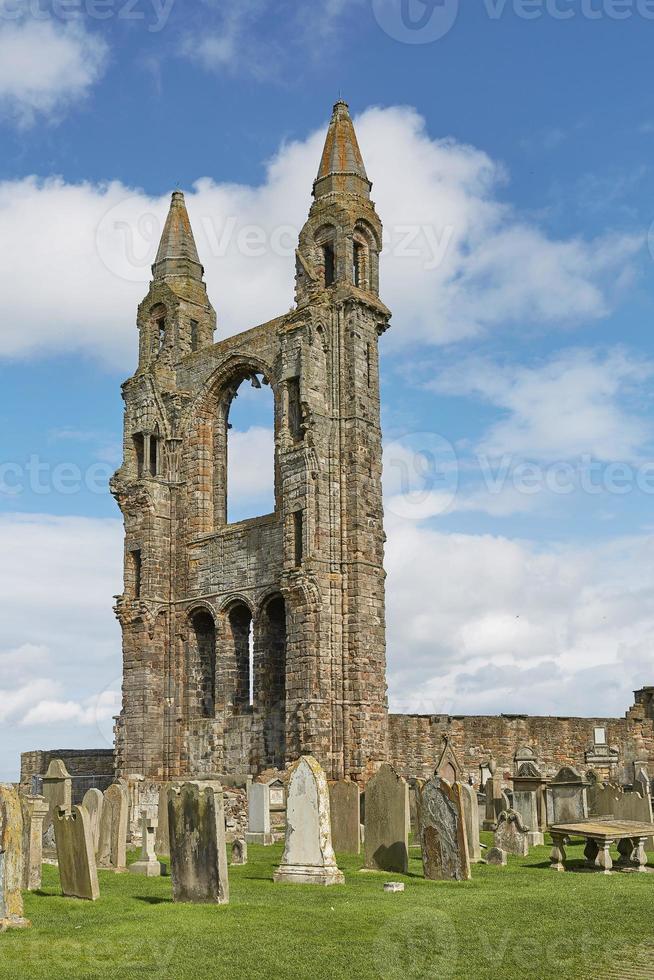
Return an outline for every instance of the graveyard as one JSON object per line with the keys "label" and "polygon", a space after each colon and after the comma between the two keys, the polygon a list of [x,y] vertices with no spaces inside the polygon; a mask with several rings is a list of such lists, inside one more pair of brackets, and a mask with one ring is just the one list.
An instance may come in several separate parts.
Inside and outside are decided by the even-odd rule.
{"label": "graveyard", "polygon": [[[248,865],[230,868],[230,904],[222,906],[173,905],[171,878],[150,878],[99,872],[101,898],[95,903],[61,899],[57,869],[45,867],[42,888],[26,897],[25,910],[33,929],[3,934],[0,977],[30,976],[37,980],[51,976],[126,978],[264,977],[384,978],[524,976],[572,978],[617,976],[616,966],[645,965],[652,960],[652,879],[646,875],[603,876],[583,873],[559,875],[549,872],[549,847],[534,848],[527,858],[510,858],[507,868],[475,866],[471,882],[430,882],[423,878],[419,849],[411,847],[408,876],[359,871],[363,860],[337,854],[338,864],[345,874],[345,885],[326,888],[272,884],[273,871],[281,859],[282,846],[250,845]],[[381,883],[391,878],[405,881],[404,894],[384,894]],[[583,857],[581,846],[570,849],[571,859],[581,868]],[[492,834],[482,833],[482,841],[492,845]]]}

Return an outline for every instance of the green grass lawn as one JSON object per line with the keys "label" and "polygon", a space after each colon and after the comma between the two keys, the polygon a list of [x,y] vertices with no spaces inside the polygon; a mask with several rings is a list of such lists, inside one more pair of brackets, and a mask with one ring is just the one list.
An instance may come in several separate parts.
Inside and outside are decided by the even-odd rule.
{"label": "green grass lawn", "polygon": [[[361,860],[341,857],[338,864],[346,873],[346,886],[326,887],[272,884],[271,875],[283,851],[280,845],[269,848],[250,846],[249,865],[230,868],[230,904],[222,907],[173,905],[170,878],[154,879],[100,872],[101,899],[94,904],[60,897],[57,868],[45,867],[42,891],[24,897],[32,929],[0,934],[0,977],[23,978],[229,978],[381,978],[387,980],[422,978],[607,977],[616,963],[651,962],[652,972],[623,975],[654,976],[654,874],[631,874],[555,873],[548,869],[549,848],[535,848],[526,859],[510,858],[508,868],[475,866],[469,883],[438,883],[424,881],[418,849],[412,848],[410,874],[405,877],[359,871]],[[406,892],[386,895],[381,887],[385,880],[405,880]],[[582,864],[582,847],[570,847],[568,856]]]}

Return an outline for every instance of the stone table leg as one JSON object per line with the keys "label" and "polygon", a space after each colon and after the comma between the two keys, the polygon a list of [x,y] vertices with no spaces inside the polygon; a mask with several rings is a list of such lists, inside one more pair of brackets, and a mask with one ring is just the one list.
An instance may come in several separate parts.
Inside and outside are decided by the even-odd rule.
{"label": "stone table leg", "polygon": [[553,845],[551,853],[551,860],[550,869],[557,871],[565,871],[565,866],[566,854],[564,845],[565,843],[565,835],[552,834],[552,839]]}
{"label": "stone table leg", "polygon": [[648,838],[635,838],[632,842],[634,849],[632,859],[639,872],[646,872],[647,860],[646,846]]}
{"label": "stone table leg", "polygon": [[603,840],[599,842],[599,851],[596,863],[603,874],[608,874],[612,873],[613,863],[610,853],[610,848],[614,841],[612,840]]}
{"label": "stone table leg", "polygon": [[584,851],[587,866],[593,868],[595,867],[599,851],[599,847],[596,840],[589,838],[586,843]]}
{"label": "stone table leg", "polygon": [[632,855],[634,851],[634,842],[629,838],[620,839],[617,846],[620,857],[615,867],[624,868],[632,867]]}

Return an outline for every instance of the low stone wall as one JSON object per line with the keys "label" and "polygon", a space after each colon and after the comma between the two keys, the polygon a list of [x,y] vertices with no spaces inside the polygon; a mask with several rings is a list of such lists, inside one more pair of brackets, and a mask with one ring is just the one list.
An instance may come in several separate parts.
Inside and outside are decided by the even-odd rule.
{"label": "low stone wall", "polygon": [[443,736],[447,735],[466,776],[479,783],[480,767],[491,756],[497,760],[499,772],[507,778],[514,774],[514,758],[517,751],[525,747],[532,748],[545,776],[554,776],[562,765],[571,765],[585,772],[595,767],[586,754],[593,747],[595,727],[606,729],[607,746],[618,748],[618,766],[625,767],[638,758],[649,758],[654,765],[654,721],[644,717],[645,711],[637,704],[624,719],[552,717],[502,715],[498,716],[389,715],[389,759],[404,777],[426,777],[432,775],[443,749]]}
{"label": "low stone wall", "polygon": [[79,803],[88,789],[94,786],[103,790],[114,780],[115,769],[113,749],[70,750],[60,749],[58,750],[43,750],[21,753],[20,789],[22,793],[31,793],[33,786],[33,777],[41,777],[45,775],[52,760],[61,758],[72,778],[72,787],[73,803]]}

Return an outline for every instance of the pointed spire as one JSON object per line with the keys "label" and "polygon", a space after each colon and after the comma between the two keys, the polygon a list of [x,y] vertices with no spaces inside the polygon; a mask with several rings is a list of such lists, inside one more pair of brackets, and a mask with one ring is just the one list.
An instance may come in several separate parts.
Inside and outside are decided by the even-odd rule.
{"label": "pointed spire", "polygon": [[204,270],[199,258],[185,202],[184,194],[178,190],[173,193],[170,208],[163,232],[156,259],[152,269],[154,279],[162,279],[171,276],[182,276],[202,281]]}
{"label": "pointed spire", "polygon": [[334,107],[317,179],[314,184],[314,197],[318,198],[334,192],[343,192],[369,198],[372,185],[368,178],[347,102],[339,100]]}

